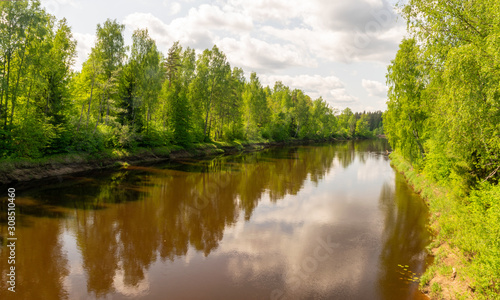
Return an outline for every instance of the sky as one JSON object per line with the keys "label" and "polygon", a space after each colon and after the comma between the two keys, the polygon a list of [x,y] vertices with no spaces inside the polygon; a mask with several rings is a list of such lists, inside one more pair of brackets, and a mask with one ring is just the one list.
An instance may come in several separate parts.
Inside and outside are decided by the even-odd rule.
{"label": "sky", "polygon": [[251,72],[256,72],[263,86],[273,87],[276,81],[281,81],[292,89],[301,89],[314,100],[321,96],[334,108],[341,110],[349,106],[354,111],[365,111],[385,110],[387,89],[385,77],[387,67],[395,56],[400,42],[406,34],[406,23],[397,13],[394,7],[397,0],[222,0],[209,1],[198,0],[42,0],[42,5],[59,19],[66,18],[78,43],[77,48],[78,55],[74,68],[78,71],[95,43],[96,25],[104,23],[108,19],[114,19],[125,25],[124,38],[130,46],[133,30],[147,28],[151,37],[156,40],[159,50],[165,54],[175,41],[179,41],[182,46],[194,48],[198,53],[215,45],[225,53],[231,66],[243,68],[248,79]]}

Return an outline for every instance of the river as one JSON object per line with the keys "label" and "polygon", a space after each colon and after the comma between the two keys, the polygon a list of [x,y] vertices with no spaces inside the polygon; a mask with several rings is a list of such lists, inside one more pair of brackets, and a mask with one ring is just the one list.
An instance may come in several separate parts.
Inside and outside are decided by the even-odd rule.
{"label": "river", "polygon": [[16,296],[7,290],[7,201],[1,200],[0,299],[271,299],[427,299],[418,290],[418,279],[425,269],[428,259],[425,249],[431,239],[426,227],[428,220],[428,210],[422,199],[410,189],[403,177],[392,169],[385,152],[388,147],[386,140],[366,140],[303,146],[278,147],[251,153],[203,159],[188,159],[151,165],[131,166],[125,169],[88,172],[10,186],[16,188]]}

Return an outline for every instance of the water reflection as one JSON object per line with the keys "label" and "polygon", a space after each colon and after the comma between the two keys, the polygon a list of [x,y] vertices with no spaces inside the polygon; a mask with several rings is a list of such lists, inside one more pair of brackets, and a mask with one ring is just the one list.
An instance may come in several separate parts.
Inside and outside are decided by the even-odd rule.
{"label": "water reflection", "polygon": [[[387,146],[385,141],[363,141],[314,146],[288,147],[248,154],[202,160],[187,160],[162,165],[135,167],[110,173],[94,172],[86,176],[67,178],[61,182],[20,192],[17,201],[22,213],[19,235],[25,243],[19,253],[18,299],[79,299],[111,297],[115,299],[134,297],[153,299],[269,299],[340,298],[393,299],[415,298],[414,288],[401,281],[391,273],[398,263],[410,264],[417,270],[423,268],[425,259],[422,255],[427,239],[424,226],[427,216],[423,205],[394,174],[383,154]],[[6,247],[1,247],[0,266],[6,271]],[[0,298],[7,297],[3,271]],[[34,292],[45,293],[47,297],[31,297]],[[1,227],[4,236],[7,228]],[[6,211],[0,211],[2,219]]]}
{"label": "water reflection", "polygon": [[[384,241],[384,247],[380,257],[381,264],[389,267],[385,268],[381,268],[380,282],[381,291],[387,300],[390,295],[394,294],[394,289],[399,289],[400,294],[404,295],[409,298],[418,296],[418,280],[412,280],[414,276],[408,276],[408,273],[412,274],[421,275],[424,271],[427,254],[424,250],[426,245],[430,242],[430,235],[425,229],[427,222],[428,211],[427,207],[419,204],[419,198],[408,186],[404,178],[401,174],[397,173],[394,185],[384,184],[380,196],[380,201],[381,210],[385,212],[385,217],[383,237]],[[402,287],[401,282],[405,283]]]}

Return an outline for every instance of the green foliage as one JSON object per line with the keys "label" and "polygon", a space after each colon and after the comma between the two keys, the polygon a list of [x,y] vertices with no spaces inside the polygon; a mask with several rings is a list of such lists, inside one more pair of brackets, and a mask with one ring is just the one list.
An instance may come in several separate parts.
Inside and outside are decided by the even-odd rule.
{"label": "green foliage", "polygon": [[250,81],[245,85],[245,89],[243,93],[245,126],[246,136],[251,139],[256,138],[261,134],[262,129],[268,121],[269,117],[269,109],[267,105],[267,98],[263,88],[255,72],[253,72],[250,77]]}
{"label": "green foliage", "polygon": [[72,129],[61,125],[59,125],[54,127],[54,137],[51,141],[44,154],[50,154],[65,153],[69,152],[72,142],[73,138]]}
{"label": "green foliage", "polygon": [[484,184],[477,189],[472,191],[467,200],[467,205],[461,207],[462,217],[457,221],[462,228],[457,229],[457,245],[466,253],[473,257],[473,259],[468,267],[468,272],[474,280],[474,286],[478,291],[491,297],[497,294],[500,289],[500,222],[500,186],[496,185]]}
{"label": "green foliage", "polygon": [[356,135],[362,137],[369,137],[371,134],[370,129],[369,131],[368,116],[366,115],[364,115],[357,121],[356,126]]}
{"label": "green foliage", "polygon": [[[497,298],[500,291],[500,214],[500,171],[500,85],[500,72],[498,67],[500,48],[500,24],[498,20],[499,2],[494,0],[466,1],[445,1],[411,0],[401,9],[407,20],[412,37],[402,41],[398,52],[388,69],[387,80],[389,87],[387,110],[384,114],[384,127],[391,146],[413,164],[424,176],[407,171],[409,180],[417,187],[421,185],[418,178],[425,178],[426,184],[438,183],[449,188],[446,197],[426,188],[420,188],[431,199],[430,206],[432,211],[440,215],[436,239],[449,242],[453,247],[457,247],[465,258],[464,273],[479,298],[492,299]],[[433,285],[430,290],[439,294],[441,288]]]}
{"label": "green foliage", "polygon": [[191,143],[190,122],[190,117],[191,113],[189,105],[189,101],[187,93],[187,87],[190,86],[182,72],[190,66],[183,65],[181,59],[182,49],[176,42],[170,50],[165,64],[166,68],[167,80],[165,80],[162,87],[161,96],[166,101],[166,106],[164,123],[168,125],[169,129],[173,132],[173,142],[184,147],[188,147]]}
{"label": "green foliage", "polygon": [[56,136],[57,127],[49,123],[44,122],[36,118],[27,118],[23,123],[18,126],[15,126],[12,130],[12,134],[13,138],[12,143],[15,149],[14,156],[17,157],[21,157],[38,158],[42,156]]}
{"label": "green foliage", "polygon": [[434,294],[435,294],[442,291],[442,288],[440,284],[436,282],[434,282],[431,287],[431,293]]}
{"label": "green foliage", "polygon": [[[133,92],[133,106],[139,106],[142,108],[134,113],[134,119],[141,119],[140,124],[145,127],[146,135],[149,135],[150,125],[155,126],[150,122],[155,119],[155,109],[158,105],[159,93],[160,93],[162,80],[164,76],[163,70],[161,67],[161,54],[158,50],[155,41],[149,36],[147,29],[142,30],[136,30],[133,35],[133,42],[130,61],[135,79],[135,84]],[[152,137],[156,133],[151,133]]]}
{"label": "green foliage", "polygon": [[10,154],[11,154],[14,149],[14,145],[12,143],[12,134],[10,131],[0,130],[0,158],[2,158],[6,157]]}
{"label": "green foliage", "polygon": [[425,136],[425,129],[424,124],[427,117],[425,104],[422,95],[424,88],[425,76],[422,69],[420,55],[420,49],[414,39],[406,39],[401,42],[399,51],[397,52],[396,57],[388,68],[387,81],[389,85],[388,100],[387,104],[388,108],[384,115],[384,121],[387,137],[393,149],[398,150],[408,159],[418,165],[419,161],[424,158],[425,154],[423,136]]}
{"label": "green foliage", "polygon": [[74,134],[72,146],[70,148],[70,152],[83,152],[94,153],[99,152],[105,149],[105,141],[100,132],[101,131],[96,131],[92,128],[88,129],[84,128]]}
{"label": "green foliage", "polygon": [[352,138],[356,136],[370,137],[374,131],[380,132],[381,120],[377,113],[354,113],[347,108],[347,120],[321,98],[314,100],[298,89],[293,90],[278,81],[273,88],[262,86],[256,73],[250,74],[250,80],[246,80],[242,68],[231,68],[224,53],[216,46],[196,56],[194,49],[184,48],[176,41],[164,57],[146,29],[133,31],[131,48],[125,46],[124,25],[109,19],[96,26],[96,41],[80,71],[73,72],[76,53],[76,42],[67,21],[59,20],[42,9],[39,1],[0,1],[3,21],[0,26],[0,157],[39,157],[61,153],[83,152],[96,153],[104,151],[130,149],[140,146],[159,147],[175,145],[191,149],[193,143],[217,141],[286,141],[294,139],[323,139],[338,137]]}
{"label": "green foliage", "polygon": [[446,145],[442,143],[438,143],[434,140],[428,140],[425,144],[426,149],[428,149],[425,163],[424,172],[431,178],[435,181],[441,184],[448,184],[452,170],[452,162],[446,155]]}

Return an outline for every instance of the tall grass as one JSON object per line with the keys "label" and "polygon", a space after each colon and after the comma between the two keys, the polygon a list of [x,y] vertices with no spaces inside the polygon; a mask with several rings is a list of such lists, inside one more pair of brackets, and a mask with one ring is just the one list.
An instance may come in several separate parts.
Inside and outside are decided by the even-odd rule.
{"label": "tall grass", "polygon": [[[484,184],[465,194],[458,186],[441,186],[434,180],[428,178],[425,174],[417,173],[407,161],[395,151],[391,156],[391,163],[396,169],[404,174],[410,184],[428,203],[431,214],[431,229],[435,236],[431,247],[437,247],[442,244],[448,243],[450,248],[458,251],[457,280],[465,281],[474,293],[474,298],[481,299],[500,299],[500,185]],[[451,267],[445,263],[445,258],[451,253],[437,253],[435,265],[428,269],[423,276],[422,284],[427,284],[432,277],[439,273],[446,273]],[[440,290],[433,288],[432,291],[439,294]]]}

